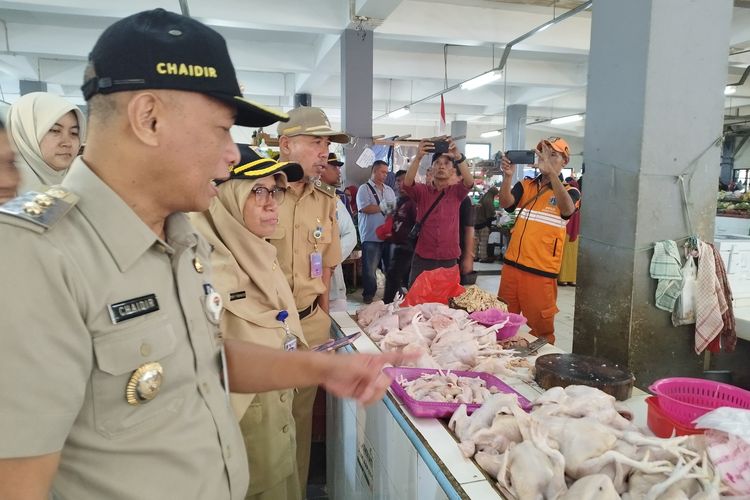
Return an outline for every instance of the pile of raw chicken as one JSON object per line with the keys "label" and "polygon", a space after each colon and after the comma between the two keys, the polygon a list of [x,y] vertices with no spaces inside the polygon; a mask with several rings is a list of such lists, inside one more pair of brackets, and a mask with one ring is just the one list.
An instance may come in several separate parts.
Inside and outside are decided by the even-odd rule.
{"label": "pile of raw chicken", "polygon": [[419,353],[419,357],[408,366],[461,371],[477,371],[529,381],[533,380],[532,366],[526,358],[515,356],[516,352],[512,349],[505,349],[496,341],[496,331],[504,326],[504,322],[486,328],[474,322],[464,310],[453,309],[443,304],[427,303],[410,307],[400,308],[397,301],[386,306],[381,300],[360,308],[357,312],[357,322],[362,329],[383,351],[396,350]]}
{"label": "pile of raw chicken", "polygon": [[483,378],[459,376],[449,371],[445,373],[435,373],[423,374],[417,378],[409,380],[402,376],[395,380],[405,389],[407,394],[418,401],[476,404],[482,404],[499,390],[495,387],[488,387]]}
{"label": "pile of raw chicken", "polygon": [[449,423],[465,456],[472,457],[497,483],[498,487],[506,496],[520,500],[544,500],[677,499],[703,500],[720,499],[720,479],[708,462],[703,435],[665,439],[643,435],[622,413],[614,398],[594,388],[583,386],[549,389],[536,400],[530,413],[521,410],[514,394],[495,394],[469,417],[464,404],[455,412]]}

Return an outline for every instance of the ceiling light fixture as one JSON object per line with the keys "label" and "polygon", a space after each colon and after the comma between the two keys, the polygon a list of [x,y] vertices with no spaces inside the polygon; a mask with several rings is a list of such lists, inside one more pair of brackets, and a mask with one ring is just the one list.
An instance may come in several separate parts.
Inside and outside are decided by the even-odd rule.
{"label": "ceiling light fixture", "polygon": [[[497,72],[501,74],[506,64],[508,58],[513,47],[531,37],[537,33],[545,26],[559,23],[564,20],[575,15],[588,8],[592,5],[593,0],[587,0],[577,7],[558,16],[552,20],[537,27],[511,41],[506,44],[499,64],[494,68],[488,72],[483,73],[480,77],[485,74]],[[465,85],[469,81],[455,84],[429,95],[410,102],[409,106],[419,103],[431,100]],[[374,118],[376,120],[390,115],[386,113]],[[474,80],[474,77],[468,81]]]}
{"label": "ceiling light fixture", "polygon": [[574,115],[564,116],[550,120],[550,125],[559,125],[573,123],[583,120],[583,116],[580,114],[576,114]]}
{"label": "ceiling light fixture", "polygon": [[737,87],[733,85],[726,85],[724,91],[724,95],[731,95],[736,93]]}
{"label": "ceiling light fixture", "polygon": [[463,90],[472,90],[480,87],[502,78],[502,71],[498,70],[492,70],[482,74],[467,81],[462,83],[459,87]]}
{"label": "ceiling light fixture", "polygon": [[391,112],[387,115],[389,118],[393,118],[393,119],[402,117],[407,115],[411,112],[408,106],[404,106],[406,107],[399,108]]}
{"label": "ceiling light fixture", "polygon": [[498,136],[502,134],[502,130],[491,130],[493,131],[489,131],[481,133],[480,136],[482,138],[489,138]]}

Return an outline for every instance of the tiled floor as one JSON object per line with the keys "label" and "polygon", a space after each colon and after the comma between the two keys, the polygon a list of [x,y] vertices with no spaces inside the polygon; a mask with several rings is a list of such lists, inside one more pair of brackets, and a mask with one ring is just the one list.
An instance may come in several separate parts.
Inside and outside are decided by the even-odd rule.
{"label": "tiled floor", "polygon": [[[575,300],[575,288],[568,286],[558,287],[558,307],[560,311],[555,317],[555,326],[556,346],[567,353],[572,351],[573,333],[573,319]],[[476,285],[494,294],[498,291],[501,276],[500,275],[501,266],[497,264],[487,264],[475,263],[474,267],[478,274]],[[348,310],[351,314],[362,305],[361,288],[348,296]],[[382,288],[379,288],[375,298],[376,300],[382,297]],[[528,331],[528,327],[524,326],[522,331]]]}

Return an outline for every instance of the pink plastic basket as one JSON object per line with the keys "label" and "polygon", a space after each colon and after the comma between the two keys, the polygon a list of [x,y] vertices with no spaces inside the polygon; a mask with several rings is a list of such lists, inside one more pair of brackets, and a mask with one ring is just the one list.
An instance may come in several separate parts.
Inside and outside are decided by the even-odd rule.
{"label": "pink plastic basket", "polygon": [[516,335],[520,327],[527,322],[526,318],[522,315],[499,310],[500,309],[492,308],[482,311],[476,311],[470,314],[470,318],[480,324],[487,326],[494,325],[503,321],[508,320],[506,324],[496,332],[496,337],[498,341],[510,338]]}
{"label": "pink plastic basket", "polygon": [[716,408],[724,406],[745,409],[750,409],[750,392],[728,384],[702,379],[682,377],[659,379],[648,388],[659,398],[659,405],[664,413],[676,421],[694,429],[693,420]]}
{"label": "pink plastic basket", "polygon": [[[413,380],[418,378],[423,374],[432,374],[440,372],[446,373],[450,370],[442,370],[423,368],[389,367],[382,370],[392,378],[391,388],[394,393],[404,404],[414,416],[428,418],[450,418],[460,405],[459,403],[446,403],[414,400],[397,381],[400,376],[407,380]],[[485,381],[488,388],[493,387],[497,388],[500,392],[517,394],[519,406],[526,411],[530,411],[532,406],[530,401],[496,377],[486,372],[458,371],[450,371],[454,374],[463,377],[479,378]],[[480,404],[467,404],[467,414],[470,414],[481,406]]]}

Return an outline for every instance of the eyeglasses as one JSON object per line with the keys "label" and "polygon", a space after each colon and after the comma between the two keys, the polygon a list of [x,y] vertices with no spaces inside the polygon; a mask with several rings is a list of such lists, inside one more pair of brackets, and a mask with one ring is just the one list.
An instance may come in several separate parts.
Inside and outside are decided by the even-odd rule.
{"label": "eyeglasses", "polygon": [[256,205],[260,206],[264,206],[270,202],[271,196],[278,205],[282,204],[285,198],[286,188],[279,187],[275,187],[269,190],[269,189],[263,186],[259,186],[252,189],[251,192],[254,193]]}

